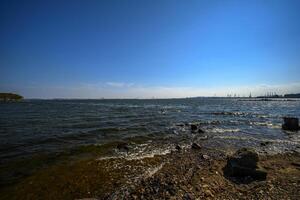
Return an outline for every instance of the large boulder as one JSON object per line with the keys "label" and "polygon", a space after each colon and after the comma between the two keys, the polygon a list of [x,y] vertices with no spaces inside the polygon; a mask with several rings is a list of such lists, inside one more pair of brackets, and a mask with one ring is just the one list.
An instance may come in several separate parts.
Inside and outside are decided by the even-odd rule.
{"label": "large boulder", "polygon": [[237,177],[241,178],[250,177],[255,180],[265,180],[266,178],[267,173],[263,170],[259,169],[258,164],[257,166],[258,159],[259,161],[258,155],[255,151],[245,148],[241,148],[243,149],[238,150],[235,154],[228,158],[226,167],[224,169],[225,174],[228,176],[233,177]]}
{"label": "large boulder", "polygon": [[299,119],[294,117],[285,117],[283,118],[284,122],[282,126],[282,129],[292,131],[298,131],[300,129],[299,124]]}
{"label": "large boulder", "polygon": [[256,168],[258,160],[259,160],[258,155],[256,152],[251,149],[243,148],[239,150],[234,154],[234,155],[229,158],[229,162],[237,165],[246,167],[251,168]]}

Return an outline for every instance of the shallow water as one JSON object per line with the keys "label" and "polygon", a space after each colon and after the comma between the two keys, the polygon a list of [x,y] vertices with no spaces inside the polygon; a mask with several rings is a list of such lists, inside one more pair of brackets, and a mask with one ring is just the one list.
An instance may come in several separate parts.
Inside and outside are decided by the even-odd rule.
{"label": "shallow water", "polygon": [[[281,131],[282,116],[291,116],[300,117],[300,101],[241,101],[241,99],[205,98],[187,98],[189,99],[147,100],[28,100],[17,103],[0,103],[0,159],[2,164],[16,159],[29,157],[35,154],[60,152],[83,145],[99,145],[117,141],[129,141],[139,137],[144,137],[144,141],[136,145],[131,145],[130,152],[116,152],[120,155],[135,157],[150,155],[154,153],[166,153],[173,149],[176,143],[186,147],[194,140],[206,138],[203,143],[209,147],[225,149],[235,147],[251,146],[270,153],[291,150],[299,150],[300,140],[299,134]],[[192,134],[187,123],[197,123],[205,130],[205,134]],[[271,145],[260,148],[260,142],[270,141]]]}

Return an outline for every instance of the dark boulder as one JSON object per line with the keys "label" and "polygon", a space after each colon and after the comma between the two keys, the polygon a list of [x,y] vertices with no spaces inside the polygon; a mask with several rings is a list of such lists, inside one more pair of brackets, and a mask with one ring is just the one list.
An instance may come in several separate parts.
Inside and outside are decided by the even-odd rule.
{"label": "dark boulder", "polygon": [[237,165],[244,166],[250,168],[256,168],[258,160],[259,160],[258,155],[256,152],[250,149],[245,148],[241,148],[243,149],[238,150],[234,155],[229,158],[230,163],[236,163]]}
{"label": "dark boulder", "polygon": [[191,131],[196,131],[198,129],[197,125],[193,124],[191,124]]}
{"label": "dark boulder", "polygon": [[204,130],[200,128],[198,129],[198,133],[204,133]]}
{"label": "dark boulder", "polygon": [[299,119],[294,117],[285,117],[283,118],[284,122],[282,126],[282,129],[292,131],[298,131],[300,129],[299,124]]}
{"label": "dark boulder", "polygon": [[234,155],[228,158],[227,163],[227,164],[224,169],[224,174],[231,177],[237,177],[241,178],[250,177],[255,180],[264,180],[266,179],[267,173],[263,170],[259,169],[258,164],[257,166],[258,159],[259,161],[258,155],[255,151],[245,148],[241,148],[243,149],[238,150]]}

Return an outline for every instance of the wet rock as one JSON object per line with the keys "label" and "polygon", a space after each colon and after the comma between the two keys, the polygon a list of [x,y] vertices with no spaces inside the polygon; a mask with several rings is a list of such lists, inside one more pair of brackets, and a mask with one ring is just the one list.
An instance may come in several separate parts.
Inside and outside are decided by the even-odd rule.
{"label": "wet rock", "polygon": [[266,146],[272,143],[269,141],[264,141],[266,142],[261,142],[260,145],[262,146]]}
{"label": "wet rock", "polygon": [[120,143],[118,144],[117,145],[117,149],[120,151],[124,151],[128,152],[129,151],[129,147],[127,143]]}
{"label": "wet rock", "polygon": [[191,147],[192,149],[199,150],[201,149],[201,146],[199,144],[195,143],[193,143]]}
{"label": "wet rock", "polygon": [[191,131],[196,131],[198,129],[197,125],[193,124],[191,124],[190,129],[191,127]]}
{"label": "wet rock", "polygon": [[254,150],[246,148],[241,148],[243,149],[238,150],[234,155],[229,158],[229,161],[232,163],[236,163],[240,166],[242,166],[250,168],[256,168],[258,160],[259,160],[258,155]]}
{"label": "wet rock", "polygon": [[182,151],[180,150],[182,149],[180,145],[176,145],[175,149],[178,151]]}
{"label": "wet rock", "polygon": [[179,123],[177,124],[176,125],[176,126],[183,127],[186,125],[183,123]]}
{"label": "wet rock", "polygon": [[299,123],[299,119],[294,117],[285,117],[283,118],[284,122],[282,126],[282,128],[283,130],[296,131],[300,130]]}
{"label": "wet rock", "polygon": [[185,193],[185,195],[183,197],[184,200],[194,200],[195,199],[193,195],[190,193]]}
{"label": "wet rock", "polygon": [[255,180],[265,180],[267,175],[267,173],[263,170],[259,169],[257,165],[258,159],[258,154],[254,151],[250,149],[245,148],[241,148],[243,149],[238,150],[234,155],[228,158],[226,167],[224,169],[224,174],[231,177],[250,177]]}
{"label": "wet rock", "polygon": [[198,129],[198,133],[204,133],[204,130],[200,128]]}
{"label": "wet rock", "polygon": [[165,115],[167,111],[163,109],[161,109],[160,113],[164,115]]}
{"label": "wet rock", "polygon": [[208,138],[208,136],[204,136],[202,137],[198,137],[199,140],[207,140]]}

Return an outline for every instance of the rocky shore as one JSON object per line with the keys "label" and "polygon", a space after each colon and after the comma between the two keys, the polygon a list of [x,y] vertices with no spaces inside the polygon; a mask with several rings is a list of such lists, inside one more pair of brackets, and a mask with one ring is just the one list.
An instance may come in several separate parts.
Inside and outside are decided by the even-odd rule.
{"label": "rocky shore", "polygon": [[[253,150],[243,149],[238,152],[226,151],[219,151],[202,147],[200,143],[187,148],[177,147],[170,154],[151,156],[137,159],[115,158],[92,158],[66,164],[60,164],[38,172],[12,187],[1,190],[1,199],[184,199],[188,200],[197,199],[300,199],[300,154],[295,152],[273,155],[257,155]],[[228,173],[228,167],[231,168]]]}

